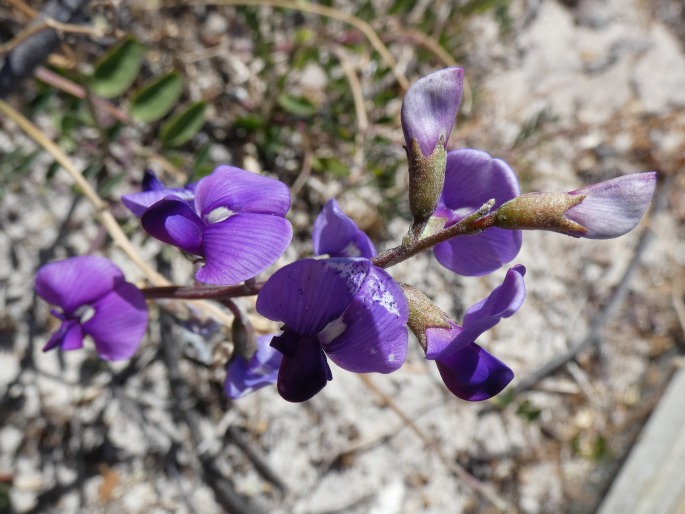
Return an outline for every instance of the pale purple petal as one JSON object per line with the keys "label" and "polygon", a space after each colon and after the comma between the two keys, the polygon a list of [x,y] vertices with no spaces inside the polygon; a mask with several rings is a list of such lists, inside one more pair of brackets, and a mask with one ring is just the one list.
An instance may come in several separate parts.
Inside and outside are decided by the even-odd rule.
{"label": "pale purple petal", "polygon": [[618,237],[632,230],[640,221],[647,209],[652,198],[656,185],[656,172],[642,173],[627,175],[572,191],[569,195],[585,195],[585,199],[565,212],[565,217],[587,228],[585,232],[573,235],[593,239],[606,239]]}
{"label": "pale purple petal", "polygon": [[455,273],[466,276],[480,276],[488,274],[496,270],[502,265],[514,259],[520,250],[522,242],[522,236],[521,231],[513,231],[496,228],[489,228],[483,232],[473,235],[457,237],[438,245],[434,249],[434,253],[438,262]]}
{"label": "pale purple petal", "polygon": [[426,329],[425,333],[426,337],[426,350],[425,359],[433,360],[447,348],[457,337],[461,333],[463,329],[453,321],[445,317],[445,321],[449,324],[449,328],[445,328],[433,327]]}
{"label": "pale purple petal", "polygon": [[82,324],[83,331],[92,337],[97,351],[102,359],[115,361],[130,358],[135,352],[138,347],[147,328],[148,314],[147,305],[143,293],[132,284],[126,282],[117,286],[114,290],[97,301],[93,306],[95,312],[92,318]]}
{"label": "pale purple petal", "polygon": [[56,347],[66,351],[78,349],[82,347],[84,334],[80,325],[76,320],[64,320],[57,331],[53,334],[50,339],[43,348],[44,353]]}
{"label": "pale purple petal", "polygon": [[304,259],[288,265],[275,272],[263,286],[257,298],[256,309],[261,315],[269,319],[283,322],[287,327],[304,336],[316,336],[330,322],[340,317],[349,305],[367,274],[371,265],[367,259],[328,259],[324,260]]}
{"label": "pale purple petal", "polygon": [[203,237],[203,253],[205,257],[205,265],[196,272],[196,279],[202,282],[221,285],[229,285],[238,283],[255,276],[275,263],[284,252],[292,239],[292,227],[286,218],[263,214],[245,213],[234,215],[220,222],[211,224],[205,229]]}
{"label": "pale purple petal", "polygon": [[369,237],[341,210],[335,199],[330,199],[314,222],[312,238],[315,255],[327,254],[333,257],[363,257],[369,259],[373,258],[376,254],[375,248]]}
{"label": "pale purple petal", "polygon": [[110,291],[117,285],[124,282],[124,276],[120,269],[109,260],[99,256],[86,255],[74,257],[47,264],[40,268],[36,275],[35,288],[38,295],[50,304],[60,306],[69,318],[82,305],[90,304]]}
{"label": "pale purple petal", "polygon": [[488,297],[470,307],[466,312],[463,322],[463,329],[449,346],[438,358],[460,350],[476,340],[481,334],[498,324],[501,319],[510,317],[519,310],[525,299],[526,292],[524,280],[526,269],[521,265],[516,265],[508,270],[502,284],[493,290]]}
{"label": "pale purple petal", "polygon": [[129,209],[134,216],[141,217],[147,209],[159,201],[169,196],[174,196],[189,203],[192,203],[194,196],[193,192],[187,189],[165,188],[123,195],[121,198],[122,203]]}
{"label": "pale purple petal", "polygon": [[516,175],[506,162],[500,159],[495,159],[486,153],[478,150],[468,149],[460,149],[448,153],[444,187],[441,202],[448,208],[461,213],[460,218],[472,213],[491,199],[495,199],[495,208],[520,194],[519,184]]}
{"label": "pale purple petal", "polygon": [[389,373],[399,369],[406,358],[408,339],[406,324],[408,317],[408,308],[405,297],[400,287],[385,270],[371,265],[369,272],[350,305],[341,316],[326,327],[319,335],[319,339],[330,359],[341,367],[349,371],[360,373],[374,372]]}
{"label": "pale purple petal", "polygon": [[501,392],[513,379],[514,373],[509,367],[476,344],[472,343],[460,351],[436,360],[437,367],[446,386],[455,396],[468,401],[480,401],[489,399]]}
{"label": "pale purple petal", "polygon": [[228,397],[232,399],[237,399],[266,386],[276,383],[282,358],[282,354],[270,345],[273,334],[260,336],[257,339],[257,349],[254,355],[248,360],[240,356],[236,356],[228,365],[224,388]]}
{"label": "pale purple petal", "polygon": [[430,74],[420,79],[410,87],[405,96],[401,111],[401,119],[406,147],[411,148],[412,140],[416,139],[423,155],[427,157],[433,152],[442,136],[443,144],[447,144],[461,99],[463,90],[463,68],[451,67]]}
{"label": "pale purple petal", "polygon": [[287,186],[280,181],[234,167],[226,166],[219,166],[212,174],[200,180],[195,190],[195,203],[197,212],[205,219],[216,209],[225,208],[232,212],[245,212],[269,214],[284,217],[290,207],[290,195]]}
{"label": "pale purple petal", "polygon": [[180,248],[187,252],[195,255],[204,256],[202,244],[205,225],[198,215],[194,212],[193,208],[184,201],[176,197],[167,197],[156,203],[145,211],[141,219],[142,225],[146,232],[161,241]]}
{"label": "pale purple petal", "polygon": [[286,400],[292,402],[302,402],[308,400],[320,391],[333,377],[325,355],[318,341],[312,337],[303,337],[288,329],[282,336],[273,337],[272,345],[280,351],[285,350],[278,376],[278,392]]}

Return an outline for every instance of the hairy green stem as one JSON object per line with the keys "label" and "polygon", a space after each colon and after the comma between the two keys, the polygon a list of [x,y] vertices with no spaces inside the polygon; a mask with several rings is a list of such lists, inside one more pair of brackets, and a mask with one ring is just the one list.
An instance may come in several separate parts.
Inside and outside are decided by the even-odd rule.
{"label": "hairy green stem", "polygon": [[494,200],[490,200],[475,212],[451,226],[436,233],[418,240],[412,240],[406,237],[402,245],[390,249],[373,258],[372,263],[376,266],[383,268],[388,268],[431,248],[454,237],[478,233],[495,225],[496,217],[496,212],[490,212],[494,204]]}

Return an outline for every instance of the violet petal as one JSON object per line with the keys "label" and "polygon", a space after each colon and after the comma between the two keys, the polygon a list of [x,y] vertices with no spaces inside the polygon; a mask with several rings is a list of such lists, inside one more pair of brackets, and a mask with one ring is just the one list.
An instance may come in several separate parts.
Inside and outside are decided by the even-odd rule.
{"label": "violet petal", "polygon": [[327,254],[333,257],[363,257],[369,259],[373,258],[376,254],[375,248],[369,237],[357,226],[355,222],[342,211],[336,201],[331,198],[325,205],[322,211],[317,217],[314,223],[312,238],[315,255]]}
{"label": "violet petal", "polygon": [[237,399],[266,386],[276,383],[282,358],[282,354],[270,345],[273,335],[261,335],[257,339],[257,349],[254,355],[248,360],[240,356],[236,356],[229,364],[227,368],[227,374],[224,384],[224,388],[228,397],[232,399]]}
{"label": "violet petal", "polygon": [[451,67],[430,74],[420,79],[410,87],[404,98],[401,111],[401,119],[406,147],[411,148],[412,140],[416,139],[423,155],[427,157],[432,154],[442,136],[443,144],[447,144],[453,127],[463,91],[463,68]]}
{"label": "violet petal", "polygon": [[162,189],[155,189],[148,191],[128,194],[121,197],[122,203],[128,208],[131,213],[137,217],[142,217],[146,210],[159,201],[169,196],[173,196],[190,203],[193,201],[194,195],[191,190],[176,188],[164,188]]}
{"label": "violet petal", "polygon": [[232,212],[248,212],[274,215],[284,217],[290,207],[290,195],[287,186],[280,181],[234,167],[228,166],[219,166],[208,176],[200,180],[195,190],[195,203],[197,212],[205,219],[216,209],[225,208]]}
{"label": "violet petal", "polygon": [[513,231],[496,228],[490,228],[478,234],[457,237],[436,246],[434,252],[436,259],[445,267],[458,274],[466,276],[480,276],[488,274],[496,270],[504,264],[514,259],[520,250],[522,242],[522,236],[521,231]]}
{"label": "violet petal", "polygon": [[426,329],[426,350],[425,359],[433,360],[439,355],[449,346],[450,346],[457,337],[463,330],[459,325],[446,317],[446,320],[450,326],[450,328],[443,328],[435,327]]}
{"label": "violet petal", "polygon": [[408,309],[405,297],[400,287],[385,270],[372,265],[368,274],[352,301],[341,317],[329,324],[319,335],[319,339],[330,359],[341,367],[349,371],[360,373],[374,372],[387,373],[393,372],[401,367],[406,357],[408,341],[407,327]]}
{"label": "violet petal", "polygon": [[318,341],[312,337],[300,337],[296,342],[292,357],[283,356],[278,376],[278,392],[286,400],[292,402],[302,402],[311,398],[325,387],[328,381],[332,379],[332,374],[324,353]]}
{"label": "violet petal", "polygon": [[115,361],[130,358],[137,349],[147,328],[148,314],[147,305],[143,293],[132,284],[126,282],[121,284],[108,294],[99,299],[93,306],[95,313],[90,319],[82,324],[84,332],[93,338],[96,349],[102,359]]}
{"label": "violet petal", "polygon": [[43,348],[44,353],[45,352],[57,347],[65,351],[78,349],[83,346],[83,338],[84,336],[80,324],[75,320],[65,320],[56,332],[52,335],[50,339]]}
{"label": "violet petal", "polygon": [[266,282],[257,297],[256,309],[261,315],[269,319],[282,322],[299,334],[306,336],[315,336],[330,322],[340,317],[351,302],[371,266],[370,261],[363,259],[328,259],[324,260],[302,259],[277,270]]}
{"label": "violet petal", "polygon": [[203,236],[203,253],[205,257],[205,265],[200,268],[196,274],[196,279],[202,282],[223,285],[236,284],[257,275],[276,262],[285,251],[292,238],[292,227],[286,218],[264,214],[244,213],[234,215],[224,220],[207,226]]}
{"label": "violet petal", "polygon": [[514,376],[513,371],[507,366],[475,343],[472,343],[460,351],[436,360],[437,367],[446,386],[455,396],[468,401],[479,401],[486,400],[498,394],[510,383]]}
{"label": "violet petal", "polygon": [[176,197],[166,197],[156,203],[145,211],[141,219],[142,225],[146,232],[161,241],[180,248],[187,252],[195,255],[204,256],[202,244],[205,225],[189,204]]}
{"label": "violet petal", "polygon": [[606,239],[618,237],[632,230],[640,221],[647,209],[652,198],[656,185],[656,172],[647,172],[628,175],[595,184],[570,192],[570,195],[586,195],[585,199],[578,204],[568,209],[565,214],[567,218],[580,224],[589,230],[581,234],[572,234],[591,239]]}
{"label": "violet petal", "polygon": [[144,192],[166,189],[163,183],[157,176],[156,173],[152,170],[149,169],[144,172],[144,176],[141,182],[141,187]]}
{"label": "violet petal", "polygon": [[447,154],[447,162],[445,176],[445,183],[441,199],[443,204],[450,209],[464,212],[461,217],[476,210],[491,199],[495,199],[495,208],[520,194],[519,184],[515,173],[504,160],[493,158],[485,152],[471,149],[461,149],[452,151]]}
{"label": "violet petal", "polygon": [[508,270],[503,283],[493,290],[488,297],[468,308],[463,321],[463,329],[444,353],[438,356],[440,358],[447,354],[456,352],[473,342],[483,333],[498,324],[501,319],[510,317],[520,309],[525,299],[526,292],[524,278],[526,270],[523,265],[516,265]]}
{"label": "violet petal", "polygon": [[67,317],[71,317],[80,306],[91,303],[110,291],[117,285],[124,282],[124,276],[120,269],[106,258],[92,255],[74,257],[50,263],[41,267],[36,274],[35,287],[37,294],[48,303],[62,308]]}

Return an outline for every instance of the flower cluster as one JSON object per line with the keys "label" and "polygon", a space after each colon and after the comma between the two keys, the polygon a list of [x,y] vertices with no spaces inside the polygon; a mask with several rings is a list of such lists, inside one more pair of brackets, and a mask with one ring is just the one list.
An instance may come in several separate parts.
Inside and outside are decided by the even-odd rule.
{"label": "flower cluster", "polygon": [[61,321],[60,327],[44,347],[44,352],[57,347],[63,350],[74,350],[82,347],[85,334],[91,337],[100,356],[107,360],[118,360],[130,358],[135,352],[146,330],[148,317],[148,311],[144,296],[134,285],[125,281],[122,271],[106,258],[95,256],[80,256],[44,265],[36,275],[35,288],[38,295],[47,302],[60,308],[50,312]]}
{"label": "flower cluster", "polygon": [[[550,230],[577,237],[597,239],[617,237],[635,228],[647,209],[656,185],[656,172],[629,175],[569,192],[521,194],[517,176],[507,163],[476,149],[447,150],[463,91],[463,70],[454,66],[421,78],[407,93],[400,112],[409,172],[409,205],[414,220],[400,245],[378,254],[372,241],[331,198],[313,224],[312,241],[315,258],[303,258],[276,270],[263,284],[254,279],[281,258],[293,236],[286,214],[291,206],[288,188],[280,181],[230,166],[219,166],[209,175],[180,189],[167,187],[151,172],[145,172],[142,192],[125,195],[122,200],[150,236],[183,250],[199,264],[194,278],[213,287],[184,288],[188,296],[179,296],[179,287],[138,290],[115,265],[100,257],[77,257],[49,264],[39,270],[35,281],[38,295],[60,309],[51,311],[62,323],[44,348],[79,349],[90,335],[100,356],[110,360],[130,358],[140,343],[147,323],[146,297],[204,298],[220,300],[234,312],[234,353],[227,363],[225,392],[233,400],[275,382],[282,398],[294,402],[307,401],[333,380],[329,360],[346,370],[357,373],[391,373],[402,367],[408,352],[409,330],[415,335],[428,360],[434,361],[447,388],[457,397],[470,401],[487,400],[500,392],[513,380],[513,371],[476,342],[483,333],[520,309],[525,297],[524,266],[512,265],[501,283],[486,298],[467,309],[461,325],[451,319],[419,290],[395,281],[386,269],[431,247],[439,264],[464,277],[487,275],[514,259],[522,246],[522,230]],[[234,296],[257,293],[256,310],[262,316],[280,323],[280,333],[256,337],[247,317],[230,299]]]}

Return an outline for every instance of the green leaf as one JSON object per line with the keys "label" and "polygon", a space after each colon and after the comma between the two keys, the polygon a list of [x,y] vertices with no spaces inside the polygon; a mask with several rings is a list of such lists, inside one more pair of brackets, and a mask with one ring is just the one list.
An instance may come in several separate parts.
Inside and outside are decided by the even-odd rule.
{"label": "green leaf", "polygon": [[205,118],[205,112],[207,104],[204,100],[192,105],[180,113],[176,115],[163,126],[160,132],[160,138],[165,147],[176,147],[181,145],[193,138],[200,130],[204,124]]}
{"label": "green leaf", "polygon": [[312,162],[312,166],[315,171],[323,173],[328,173],[337,177],[345,177],[349,175],[350,171],[349,167],[335,157],[315,157]]}
{"label": "green leaf", "polygon": [[317,111],[317,107],[308,100],[302,97],[297,97],[284,93],[279,96],[277,101],[280,106],[288,112],[297,116],[308,117],[314,115]]}
{"label": "green leaf", "polygon": [[178,101],[183,90],[183,81],[179,73],[172,72],[160,78],[146,84],[135,92],[132,98],[129,110],[132,117],[140,121],[147,122],[155,121],[161,118],[171,111]]}
{"label": "green leaf", "polygon": [[254,131],[260,129],[266,125],[266,121],[262,118],[256,115],[250,114],[242,117],[237,118],[234,123],[234,127],[237,129],[242,129],[248,131]]}
{"label": "green leaf", "polygon": [[389,14],[394,15],[409,13],[415,4],[415,0],[395,0],[389,10]]}
{"label": "green leaf", "polygon": [[139,72],[143,56],[142,48],[132,37],[128,37],[109,51],[96,62],[94,72],[90,79],[90,86],[95,94],[105,98],[110,98],[121,95],[129,88],[137,76]]}
{"label": "green leaf", "polygon": [[127,172],[119,172],[113,176],[108,178],[105,182],[99,189],[99,195],[102,197],[108,197],[115,187],[127,176]]}

